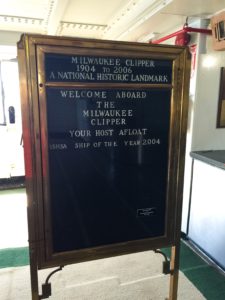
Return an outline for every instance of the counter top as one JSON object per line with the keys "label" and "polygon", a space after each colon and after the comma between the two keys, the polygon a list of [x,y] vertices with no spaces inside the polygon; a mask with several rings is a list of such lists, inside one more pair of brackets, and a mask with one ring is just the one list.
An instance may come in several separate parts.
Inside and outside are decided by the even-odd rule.
{"label": "counter top", "polygon": [[209,164],[225,170],[225,150],[213,150],[209,151],[194,151],[190,153],[191,157],[199,160]]}

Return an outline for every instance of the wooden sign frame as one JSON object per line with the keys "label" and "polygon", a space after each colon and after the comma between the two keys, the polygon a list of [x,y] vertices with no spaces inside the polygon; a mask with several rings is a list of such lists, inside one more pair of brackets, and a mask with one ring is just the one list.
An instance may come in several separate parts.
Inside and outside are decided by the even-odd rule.
{"label": "wooden sign frame", "polygon": [[[73,263],[142,251],[151,250],[162,247],[172,246],[170,299],[176,299],[179,258],[179,246],[181,217],[185,146],[188,106],[188,97],[190,66],[190,56],[187,48],[181,47],[154,45],[135,43],[82,39],[78,39],[24,34],[18,44],[18,54],[20,78],[24,149],[25,155],[26,185],[28,198],[28,218],[32,292],[33,300],[40,299],[38,291],[38,278],[37,273],[38,269],[60,266]],[[163,90],[171,92],[170,103],[168,142],[167,154],[168,160],[166,173],[165,224],[163,234],[131,240],[125,240],[118,243],[114,242],[91,247],[61,251],[54,251],[52,234],[51,187],[51,174],[49,164],[49,145],[47,101],[47,91],[53,92],[59,86],[65,88],[83,89],[104,90],[109,94],[116,89],[120,90],[145,91]],[[67,57],[75,56],[80,57],[84,60],[88,57],[99,57],[104,58],[113,64],[118,64],[118,58],[122,63],[125,58],[133,64],[144,62],[153,62],[168,61],[171,66],[171,80],[158,80],[161,76],[154,82],[129,82],[120,82],[121,76],[110,82],[106,80],[101,82],[88,81],[89,77],[79,80],[68,78],[61,80],[56,76],[57,69],[48,74],[48,59],[52,59],[51,54],[60,61],[61,55],[66,64]],[[135,72],[141,73],[140,69],[130,68]],[[141,211],[144,215],[147,211]]]}

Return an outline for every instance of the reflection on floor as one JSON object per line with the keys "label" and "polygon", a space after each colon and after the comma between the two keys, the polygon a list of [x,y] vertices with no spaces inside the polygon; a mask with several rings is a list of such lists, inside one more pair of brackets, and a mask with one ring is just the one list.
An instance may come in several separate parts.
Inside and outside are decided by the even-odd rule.
{"label": "reflection on floor", "polygon": [[[0,191],[0,249],[0,268],[29,265],[28,243],[26,207],[26,194],[24,189],[16,189],[18,190]],[[181,246],[180,269],[186,276],[197,288],[207,300],[225,300],[225,276],[198,256],[186,243],[182,242]],[[165,250],[169,257],[169,252],[166,248]]]}

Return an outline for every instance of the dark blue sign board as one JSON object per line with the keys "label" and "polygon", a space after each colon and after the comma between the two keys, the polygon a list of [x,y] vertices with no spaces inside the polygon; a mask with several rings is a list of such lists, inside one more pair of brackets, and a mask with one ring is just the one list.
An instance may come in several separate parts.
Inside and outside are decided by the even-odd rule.
{"label": "dark blue sign board", "polygon": [[47,108],[50,182],[52,216],[53,246],[54,252],[67,251],[147,238],[165,235],[165,220],[167,181],[169,131],[170,119],[171,91],[167,89],[144,89],[140,90],[124,89],[76,89],[57,87],[58,88],[48,87],[46,96]]}
{"label": "dark blue sign board", "polygon": [[[45,53],[44,62],[45,80],[48,84],[46,91],[49,173],[50,180],[52,245],[54,253],[126,242],[165,235],[165,217],[167,195],[168,155],[170,124],[171,91],[168,87],[172,82],[172,61],[138,57],[72,55],[49,53]],[[127,88],[133,84],[143,84],[168,85],[165,89],[159,88]],[[86,83],[85,88],[69,86],[72,82]],[[112,84],[110,88],[98,87],[99,83],[108,83]],[[117,83],[128,84],[124,89],[118,88]],[[57,82],[57,87],[50,86],[52,82]],[[93,89],[90,83],[96,85]],[[67,85],[63,86],[66,81]]]}

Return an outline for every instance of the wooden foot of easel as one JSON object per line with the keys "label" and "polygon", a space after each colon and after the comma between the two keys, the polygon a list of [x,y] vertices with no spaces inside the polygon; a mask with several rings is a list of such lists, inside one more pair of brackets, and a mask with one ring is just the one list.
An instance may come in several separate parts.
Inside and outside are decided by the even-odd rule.
{"label": "wooden foot of easel", "polygon": [[169,296],[169,300],[177,300],[178,285],[179,269],[179,260],[180,248],[180,244],[178,243],[177,245],[172,247],[171,249],[171,253],[170,272],[170,279]]}
{"label": "wooden foot of easel", "polygon": [[[163,263],[163,268],[162,272],[167,275],[167,274],[171,274],[170,275],[169,298],[165,298],[165,300],[177,300],[178,286],[179,266],[179,262],[180,244],[171,247],[171,258],[169,262],[168,258],[162,251],[158,250],[154,250],[155,253],[159,253],[163,255],[165,260]],[[61,270],[62,270],[63,266],[61,266],[49,274],[44,284],[42,284],[42,295],[39,295],[38,280],[38,275],[37,260],[35,250],[31,248],[30,251],[30,268],[31,282],[32,300],[39,300],[49,298],[51,295],[51,284],[49,280],[52,275]]]}
{"label": "wooden foot of easel", "polygon": [[31,284],[32,300],[39,300],[48,298],[52,295],[51,284],[49,281],[51,276],[56,273],[56,272],[61,271],[64,266],[61,266],[56,269],[49,274],[46,279],[44,284],[42,284],[42,293],[43,294],[39,295],[38,278],[37,258],[35,250],[31,248],[30,251],[30,268]]}
{"label": "wooden foot of easel", "polygon": [[165,300],[177,300],[178,287],[179,267],[179,257],[180,249],[180,245],[178,242],[178,245],[174,246],[171,247],[171,257],[170,262],[167,257],[162,251],[158,250],[154,250],[155,253],[159,253],[163,255],[165,260],[163,263],[163,269],[162,271],[164,275],[170,274],[169,296],[169,298],[165,298]]}

